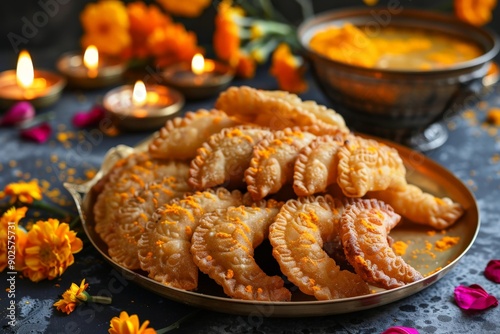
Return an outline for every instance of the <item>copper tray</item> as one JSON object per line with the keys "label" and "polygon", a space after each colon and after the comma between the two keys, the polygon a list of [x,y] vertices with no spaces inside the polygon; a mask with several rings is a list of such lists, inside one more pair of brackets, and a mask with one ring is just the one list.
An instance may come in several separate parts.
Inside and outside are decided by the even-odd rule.
{"label": "copper tray", "polygon": [[[390,290],[375,289],[373,294],[357,297],[326,301],[318,301],[301,293],[298,289],[292,287],[292,302],[258,302],[232,299],[225,296],[221,288],[205,275],[200,275],[199,287],[197,291],[186,291],[166,286],[147,277],[144,272],[130,270],[122,267],[109,257],[106,245],[95,232],[92,208],[96,197],[89,190],[107,171],[117,160],[128,155],[134,150],[142,150],[146,147],[144,143],[135,148],[118,146],[110,150],[104,160],[102,168],[93,180],[81,185],[65,183],[65,186],[75,199],[85,232],[93,245],[109,263],[128,279],[161,296],[179,302],[194,306],[227,313],[251,316],[282,317],[296,317],[319,316],[352,312],[376,307],[408,297],[428,287],[446,275],[459,261],[472,245],[479,231],[480,221],[476,200],[467,187],[449,171],[440,165],[419,153],[393,143],[387,143],[398,150],[407,168],[408,181],[437,196],[446,196],[462,204],[465,209],[465,215],[445,233],[447,235],[460,237],[459,243],[444,251],[435,251],[433,255],[422,253],[415,258],[411,256],[414,251],[424,250],[427,242],[433,243],[444,236],[439,231],[434,235],[430,234],[431,228],[404,221],[390,233],[394,239],[404,241],[413,240],[403,258],[425,276],[423,280],[398,288]],[[276,272],[279,268],[264,244],[256,250],[256,260],[268,270]]]}

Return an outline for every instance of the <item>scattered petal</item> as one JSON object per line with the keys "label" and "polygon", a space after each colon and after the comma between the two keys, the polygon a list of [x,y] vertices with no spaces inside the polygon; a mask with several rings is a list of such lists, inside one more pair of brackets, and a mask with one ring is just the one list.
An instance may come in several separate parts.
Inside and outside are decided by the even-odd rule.
{"label": "scattered petal", "polygon": [[480,286],[476,284],[473,284],[468,287],[464,286],[459,286],[455,288],[454,293],[455,300],[459,307],[466,310],[483,310],[493,306],[494,307],[498,306],[498,300],[493,296],[489,294]]}
{"label": "scattered petal", "polygon": [[487,265],[484,273],[485,277],[492,281],[496,283],[500,283],[500,260],[490,260]]}
{"label": "scattered petal", "polygon": [[32,104],[26,101],[22,101],[15,104],[10,108],[7,111],[4,115],[0,120],[0,125],[6,126],[17,125],[26,121],[33,119],[35,115],[35,110]]}
{"label": "scattered petal", "polygon": [[416,334],[420,333],[414,328],[398,326],[393,326],[395,327],[391,327],[384,331],[382,334]]}
{"label": "scattered petal", "polygon": [[90,126],[98,124],[100,120],[104,118],[105,114],[105,110],[100,106],[94,106],[90,111],[86,112],[79,112],[75,114],[72,120],[74,126],[81,128]]}
{"label": "scattered petal", "polygon": [[39,143],[43,143],[47,141],[51,134],[52,130],[51,125],[47,123],[43,123],[39,125],[31,128],[21,130],[20,133],[21,137],[27,139],[32,140]]}

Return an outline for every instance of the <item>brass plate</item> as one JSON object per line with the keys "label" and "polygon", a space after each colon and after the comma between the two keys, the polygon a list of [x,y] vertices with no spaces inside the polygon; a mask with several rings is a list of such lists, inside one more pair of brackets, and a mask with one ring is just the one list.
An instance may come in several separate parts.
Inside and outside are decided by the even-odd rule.
{"label": "brass plate", "polygon": [[[477,204],[473,195],[466,186],[449,171],[435,162],[421,154],[393,143],[387,143],[398,150],[407,167],[408,181],[437,196],[448,197],[462,204],[465,209],[465,215],[447,231],[445,235],[461,237],[459,243],[444,251],[425,252],[427,242],[432,244],[444,236],[439,232],[430,236],[431,228],[404,221],[390,233],[395,241],[412,241],[404,257],[406,261],[426,276],[423,280],[398,288],[390,290],[377,289],[370,295],[326,301],[317,301],[290,286],[293,293],[292,302],[261,302],[238,300],[226,297],[219,286],[206,276],[201,273],[198,291],[192,292],[166,286],[147,277],[144,272],[127,270],[116,263],[108,256],[106,245],[95,232],[92,210],[96,195],[89,191],[93,184],[113,165],[116,160],[129,154],[134,148],[119,146],[111,150],[106,157],[101,170],[93,180],[83,185],[64,184],[74,197],[81,215],[83,227],[88,237],[94,246],[108,262],[128,279],[159,295],[172,300],[194,306],[227,313],[251,316],[280,317],[295,317],[320,316],[353,312],[376,307],[408,297],[426,288],[439,280],[453,268],[472,245],[478,233],[480,222]],[[277,274],[279,269],[271,254],[269,246],[263,245],[256,249],[256,259],[266,271]],[[411,255],[417,253],[417,258]],[[144,143],[141,148],[134,149],[144,149]]]}

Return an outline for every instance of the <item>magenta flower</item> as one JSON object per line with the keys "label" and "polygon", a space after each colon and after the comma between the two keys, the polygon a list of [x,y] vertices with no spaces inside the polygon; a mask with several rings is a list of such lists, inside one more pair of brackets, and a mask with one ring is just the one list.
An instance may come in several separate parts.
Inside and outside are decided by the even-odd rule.
{"label": "magenta flower", "polygon": [[32,104],[26,101],[22,101],[15,104],[10,108],[6,112],[0,120],[0,125],[6,126],[17,125],[29,120],[33,119],[35,115],[35,110]]}
{"label": "magenta flower", "polygon": [[105,114],[105,110],[100,106],[95,106],[87,112],[79,112],[74,115],[72,121],[74,126],[79,128],[86,127],[98,124],[100,120],[104,118]]}
{"label": "magenta flower", "polygon": [[473,284],[468,287],[464,286],[459,286],[455,288],[454,293],[455,300],[459,307],[465,310],[483,310],[493,306],[494,307],[498,306],[498,300],[493,296],[489,294],[480,286],[476,284]]}
{"label": "magenta flower", "polygon": [[414,328],[398,326],[393,326],[395,327],[391,327],[384,331],[382,334],[419,334],[418,330],[417,330]]}
{"label": "magenta flower", "polygon": [[485,277],[492,281],[496,283],[500,283],[500,260],[490,260],[487,265],[484,273]]}
{"label": "magenta flower", "polygon": [[25,138],[26,139],[32,140],[38,143],[43,143],[48,140],[51,134],[52,130],[50,124],[46,123],[41,123],[43,124],[26,129],[21,130],[20,133],[21,137]]}

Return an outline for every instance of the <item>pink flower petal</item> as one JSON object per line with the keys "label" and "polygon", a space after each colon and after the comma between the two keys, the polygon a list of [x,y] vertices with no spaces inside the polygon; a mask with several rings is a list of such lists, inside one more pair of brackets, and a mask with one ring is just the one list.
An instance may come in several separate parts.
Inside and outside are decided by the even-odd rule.
{"label": "pink flower petal", "polygon": [[72,120],[74,126],[79,128],[91,126],[99,123],[100,120],[104,118],[105,114],[105,110],[100,106],[94,106],[90,111],[86,112],[79,112],[75,114]]}
{"label": "pink flower petal", "polygon": [[0,125],[8,126],[12,125],[16,125],[26,121],[34,118],[35,114],[35,110],[32,104],[26,101],[22,101],[15,104],[10,108],[7,111],[4,115],[0,120]]}
{"label": "pink flower petal", "polygon": [[466,310],[483,310],[493,306],[494,307],[498,306],[498,300],[493,296],[489,294],[480,286],[476,284],[473,284],[468,287],[464,286],[459,286],[455,288],[454,293],[455,300],[459,307]]}
{"label": "pink flower petal", "polygon": [[40,124],[40,125],[26,129],[20,131],[21,138],[22,137],[26,139],[32,140],[39,143],[43,143],[48,140],[51,134],[52,130],[52,129],[50,125],[51,124],[45,123]]}
{"label": "pink flower petal", "polygon": [[418,330],[414,328],[405,327],[399,326],[393,326],[395,327],[391,327],[384,331],[382,334],[419,334]]}
{"label": "pink flower petal", "polygon": [[485,277],[492,281],[496,283],[500,283],[500,260],[490,260],[487,265],[484,273]]}

